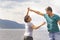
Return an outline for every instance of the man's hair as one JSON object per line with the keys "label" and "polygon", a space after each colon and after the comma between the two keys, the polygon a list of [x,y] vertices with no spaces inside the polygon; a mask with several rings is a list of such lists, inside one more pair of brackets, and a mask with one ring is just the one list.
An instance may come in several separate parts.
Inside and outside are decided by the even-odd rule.
{"label": "man's hair", "polygon": [[51,11],[52,13],[52,8],[50,6],[46,8],[47,11]]}
{"label": "man's hair", "polygon": [[26,23],[30,21],[27,21],[27,20],[32,17],[28,16],[27,14],[24,18],[24,20]]}

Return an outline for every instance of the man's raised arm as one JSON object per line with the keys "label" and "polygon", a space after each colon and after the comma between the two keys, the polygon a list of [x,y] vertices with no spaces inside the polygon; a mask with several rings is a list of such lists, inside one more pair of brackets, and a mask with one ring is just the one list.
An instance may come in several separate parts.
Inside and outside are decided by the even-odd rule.
{"label": "man's raised arm", "polygon": [[29,7],[28,10],[36,13],[42,16],[44,16],[44,14],[38,11],[30,9]]}

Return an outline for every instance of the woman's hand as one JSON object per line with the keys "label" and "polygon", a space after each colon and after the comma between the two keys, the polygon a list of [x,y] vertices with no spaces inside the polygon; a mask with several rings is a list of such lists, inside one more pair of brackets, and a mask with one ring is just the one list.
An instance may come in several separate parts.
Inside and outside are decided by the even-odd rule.
{"label": "woman's hand", "polygon": [[31,8],[28,8],[28,12],[30,9]]}

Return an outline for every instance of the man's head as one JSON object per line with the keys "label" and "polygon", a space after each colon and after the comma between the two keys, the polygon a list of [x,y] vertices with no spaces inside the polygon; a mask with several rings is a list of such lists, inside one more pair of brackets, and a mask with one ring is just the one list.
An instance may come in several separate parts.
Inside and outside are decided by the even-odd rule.
{"label": "man's head", "polygon": [[31,17],[27,15],[24,17],[24,21],[27,23],[31,21]]}
{"label": "man's head", "polygon": [[46,10],[46,12],[49,16],[52,12],[52,8],[51,7],[47,7]]}

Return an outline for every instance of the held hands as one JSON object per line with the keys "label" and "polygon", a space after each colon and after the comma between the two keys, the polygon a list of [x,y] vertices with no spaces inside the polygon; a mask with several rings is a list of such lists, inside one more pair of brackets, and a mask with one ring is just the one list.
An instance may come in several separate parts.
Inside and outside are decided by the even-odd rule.
{"label": "held hands", "polygon": [[27,8],[29,12],[30,9],[31,8]]}
{"label": "held hands", "polygon": [[30,7],[29,9],[28,7],[28,11],[31,11]]}

